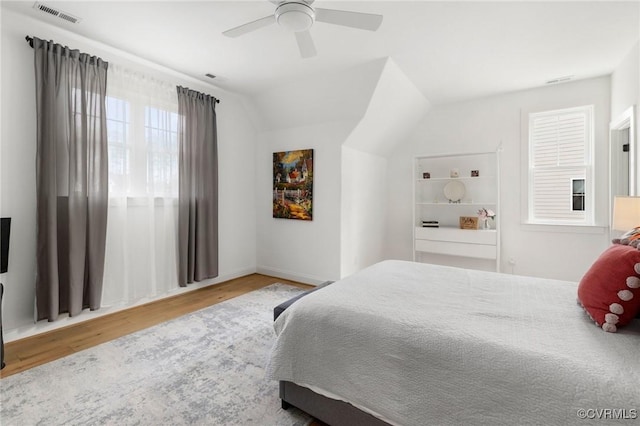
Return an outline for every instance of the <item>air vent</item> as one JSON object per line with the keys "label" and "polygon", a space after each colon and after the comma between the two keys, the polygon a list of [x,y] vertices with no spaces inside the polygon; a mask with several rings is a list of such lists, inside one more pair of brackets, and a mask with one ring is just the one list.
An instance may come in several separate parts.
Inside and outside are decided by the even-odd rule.
{"label": "air vent", "polygon": [[80,22],[80,18],[74,16],[68,13],[52,7],[43,4],[35,1],[33,8],[57,17],[71,23],[75,24]]}
{"label": "air vent", "polygon": [[206,73],[208,74],[205,74],[205,76],[212,79],[216,78],[216,76],[210,73]]}
{"label": "air vent", "polygon": [[560,77],[546,81],[546,84],[556,84],[566,82],[571,80],[574,76],[573,75],[570,75],[566,76]]}

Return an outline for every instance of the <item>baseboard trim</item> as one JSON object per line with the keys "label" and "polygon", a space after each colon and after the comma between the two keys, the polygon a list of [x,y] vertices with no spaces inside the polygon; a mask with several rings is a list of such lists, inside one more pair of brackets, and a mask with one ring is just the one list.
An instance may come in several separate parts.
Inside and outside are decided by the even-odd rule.
{"label": "baseboard trim", "polygon": [[319,277],[311,275],[307,275],[281,269],[262,266],[258,266],[256,269],[256,273],[275,277],[312,285],[316,286],[327,281],[327,280],[332,278],[323,277]]}
{"label": "baseboard trim", "polygon": [[228,272],[215,278],[190,284],[186,287],[177,287],[168,292],[161,295],[141,299],[131,304],[122,304],[111,306],[105,306],[95,311],[85,310],[79,315],[70,318],[67,314],[61,314],[57,320],[52,322],[40,321],[8,330],[4,330],[4,339],[5,343],[33,336],[39,334],[56,330],[68,326],[77,324],[145,304],[169,298],[205,287],[218,284],[256,273],[256,267],[250,267]]}

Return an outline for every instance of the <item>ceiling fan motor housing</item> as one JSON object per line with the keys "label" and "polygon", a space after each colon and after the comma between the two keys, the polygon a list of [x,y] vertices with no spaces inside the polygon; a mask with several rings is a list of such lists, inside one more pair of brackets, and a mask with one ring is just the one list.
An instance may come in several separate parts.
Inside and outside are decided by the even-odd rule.
{"label": "ceiling fan motor housing", "polygon": [[297,2],[284,2],[277,7],[275,13],[275,18],[279,25],[287,30],[294,32],[299,32],[308,30],[311,27],[315,20],[315,12],[313,8],[305,3]]}

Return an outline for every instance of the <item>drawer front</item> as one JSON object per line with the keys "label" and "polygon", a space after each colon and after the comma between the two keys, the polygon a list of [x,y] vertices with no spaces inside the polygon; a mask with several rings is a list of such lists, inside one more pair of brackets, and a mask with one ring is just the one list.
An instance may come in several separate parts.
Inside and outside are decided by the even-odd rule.
{"label": "drawer front", "polygon": [[415,235],[417,240],[425,240],[451,242],[476,244],[497,245],[497,230],[468,230],[453,228],[433,228],[417,227]]}
{"label": "drawer front", "polygon": [[[417,251],[435,253],[456,256],[460,256],[485,259],[497,259],[497,249],[495,245],[475,244],[440,241],[423,240],[415,239],[415,250]],[[471,233],[475,231],[467,231]]]}

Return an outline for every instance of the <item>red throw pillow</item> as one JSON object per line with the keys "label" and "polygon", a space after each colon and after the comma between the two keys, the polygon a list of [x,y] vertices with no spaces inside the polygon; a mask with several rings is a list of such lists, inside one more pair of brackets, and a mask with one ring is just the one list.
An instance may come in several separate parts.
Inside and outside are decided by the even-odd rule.
{"label": "red throw pillow", "polygon": [[602,329],[608,332],[617,332],[617,326],[624,326],[632,320],[640,310],[640,251],[634,247],[623,245],[613,245],[606,250],[594,263],[581,280],[578,289],[578,300],[589,315]]}

